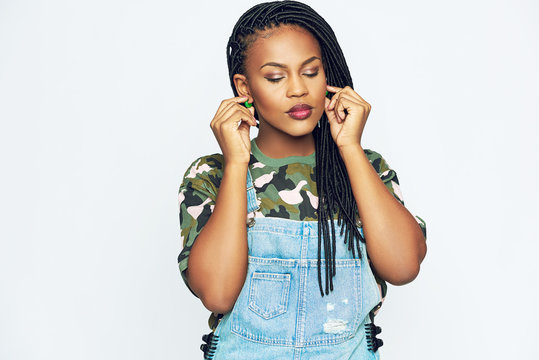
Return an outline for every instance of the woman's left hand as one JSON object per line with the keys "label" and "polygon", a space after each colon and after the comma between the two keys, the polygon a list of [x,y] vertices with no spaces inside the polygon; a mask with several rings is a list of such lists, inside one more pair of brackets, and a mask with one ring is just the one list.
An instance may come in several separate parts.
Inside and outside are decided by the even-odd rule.
{"label": "woman's left hand", "polygon": [[349,86],[342,88],[327,85],[327,91],[334,93],[331,100],[326,97],[325,104],[325,110],[330,126],[330,131],[334,141],[339,148],[345,146],[357,144],[361,146],[361,137],[372,106],[362,98]]}

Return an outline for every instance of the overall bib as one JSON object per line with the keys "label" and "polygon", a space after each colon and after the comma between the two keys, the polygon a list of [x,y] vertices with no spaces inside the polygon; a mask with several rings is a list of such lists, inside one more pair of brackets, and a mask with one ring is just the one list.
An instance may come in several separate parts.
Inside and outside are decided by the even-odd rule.
{"label": "overall bib", "polygon": [[[232,310],[222,317],[213,335],[212,350],[205,358],[218,360],[295,359],[338,360],[342,359],[373,360],[380,358],[376,345],[375,351],[368,349],[368,341],[381,341],[370,334],[374,327],[369,312],[381,302],[381,294],[367,259],[365,244],[360,241],[361,259],[354,259],[335,220],[336,248],[336,273],[333,279],[334,290],[322,297],[319,289],[317,263],[318,253],[318,221],[300,221],[271,217],[256,217],[255,213],[259,209],[249,168],[247,175],[247,195],[248,269],[245,282]],[[322,277],[325,277],[325,260],[322,255],[321,264]]]}

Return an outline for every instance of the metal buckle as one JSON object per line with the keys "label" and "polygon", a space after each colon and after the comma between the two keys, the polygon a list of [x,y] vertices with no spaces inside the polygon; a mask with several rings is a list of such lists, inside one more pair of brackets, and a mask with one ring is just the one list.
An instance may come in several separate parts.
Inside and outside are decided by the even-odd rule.
{"label": "metal buckle", "polygon": [[254,226],[254,225],[256,222],[254,218],[255,217],[252,217],[248,218],[246,223],[248,227],[250,227]]}

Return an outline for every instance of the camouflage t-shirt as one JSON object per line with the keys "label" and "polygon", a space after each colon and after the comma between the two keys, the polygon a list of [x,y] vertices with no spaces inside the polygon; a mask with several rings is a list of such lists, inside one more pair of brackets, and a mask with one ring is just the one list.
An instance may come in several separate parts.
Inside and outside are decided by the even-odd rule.
{"label": "camouflage t-shirt", "polygon": [[[314,172],[315,160],[315,153],[307,156],[292,156],[279,159],[270,158],[262,153],[256,144],[255,139],[251,139],[251,156],[249,165],[260,208],[256,216],[275,217],[301,221],[317,221],[316,211],[318,204],[318,198]],[[181,240],[183,245],[183,249],[178,257],[179,268],[183,279],[188,288],[196,296],[188,284],[185,274],[188,264],[188,257],[193,244],[212,213],[223,174],[224,159],[222,154],[213,154],[200,157],[193,162],[186,171],[181,185],[179,189],[179,215]],[[404,205],[396,172],[390,167],[380,154],[372,150],[364,149],[364,152],[386,186],[398,201]],[[383,302],[387,292],[387,284],[376,274],[375,269],[371,266],[380,290]],[[215,329],[218,322],[217,314],[212,313],[208,322],[211,329]],[[417,214],[415,217],[426,239],[426,224]]]}

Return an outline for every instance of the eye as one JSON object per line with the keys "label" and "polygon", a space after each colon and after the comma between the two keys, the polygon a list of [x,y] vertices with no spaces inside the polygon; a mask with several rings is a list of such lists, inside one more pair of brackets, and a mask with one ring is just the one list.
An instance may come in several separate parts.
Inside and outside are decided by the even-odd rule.
{"label": "eye", "polygon": [[284,79],[282,78],[265,78],[269,81],[275,83],[279,82],[281,79]]}
{"label": "eye", "polygon": [[310,74],[304,74],[307,76],[312,78],[313,77],[317,76],[319,72],[317,70],[317,72]]}

